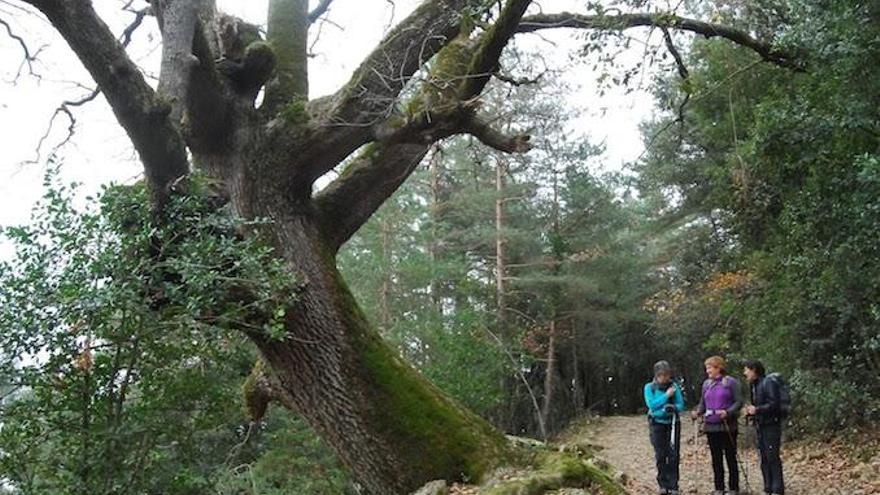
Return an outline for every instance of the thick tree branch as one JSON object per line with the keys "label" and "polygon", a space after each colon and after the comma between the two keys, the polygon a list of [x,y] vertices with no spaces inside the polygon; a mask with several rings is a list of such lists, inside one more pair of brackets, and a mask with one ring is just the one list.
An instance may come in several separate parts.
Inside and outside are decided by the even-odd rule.
{"label": "thick tree branch", "polygon": [[401,91],[415,72],[457,34],[461,17],[460,12],[470,7],[478,8],[483,2],[479,0],[428,0],[394,28],[360,66],[345,86],[332,96],[315,101],[311,109],[331,125],[350,127],[368,127],[388,117],[394,109]]}
{"label": "thick tree branch", "polygon": [[403,144],[371,143],[347,166],[342,175],[316,196],[314,200],[328,245],[337,251],[402,184],[415,169],[430,149],[433,144]]}
{"label": "thick tree branch", "polygon": [[171,105],[171,119],[175,124],[179,124],[184,113],[190,87],[190,78],[193,68],[200,62],[193,54],[193,43],[197,29],[199,17],[199,12],[202,7],[202,0],[174,0],[167,2],[162,12],[163,23],[162,27],[163,41],[158,92],[161,97]]}
{"label": "thick tree branch", "polygon": [[324,14],[325,14],[333,2],[335,0],[321,0],[318,6],[314,9],[308,14],[308,20],[310,24],[315,22]]}
{"label": "thick tree branch", "polygon": [[780,66],[796,70],[804,70],[794,55],[777,50],[769,43],[756,39],[746,32],[727,26],[682,17],[669,13],[648,14],[644,13],[609,15],[586,15],[564,12],[553,14],[541,14],[524,17],[518,28],[518,32],[526,33],[555,28],[571,28],[605,30],[623,30],[628,28],[649,26],[662,27],[692,32],[709,38],[721,37],[753,50],[765,60]]}
{"label": "thick tree branch", "polygon": [[166,187],[175,180],[188,172],[188,161],[184,142],[177,128],[169,118],[170,107],[158,97],[107,26],[99,17],[88,0],[26,0],[41,11],[64,38],[97,83],[119,121],[131,139],[144,165],[146,176],[152,188],[157,201],[160,205],[167,193]]}
{"label": "thick tree branch", "polygon": [[494,128],[487,122],[477,117],[475,117],[468,122],[465,131],[480,140],[483,144],[499,151],[510,153],[524,153],[533,148],[530,142],[530,136],[525,134],[508,135]]}
{"label": "thick tree branch", "polygon": [[215,66],[215,60],[221,57],[215,26],[215,0],[153,0],[152,2],[163,38],[163,57],[160,75],[159,93],[162,98],[172,104],[172,122],[176,125],[182,125],[185,139],[194,152],[215,152],[228,144],[233,121],[231,116],[233,93],[223,82]]}
{"label": "thick tree branch", "polygon": [[[306,160],[317,169],[307,177],[313,179],[330,169],[359,147],[372,140],[394,143],[408,143],[429,144],[448,136],[468,130],[474,112],[465,105],[457,105],[434,112],[431,108],[417,116],[400,115],[397,100],[404,85],[423,62],[437,53],[458,32],[461,16],[449,10],[453,7],[485,7],[480,1],[436,0],[424,4],[397,28],[362,65],[347,86],[334,96],[335,108],[322,110],[330,116],[321,131],[316,133],[316,160]],[[457,93],[462,100],[477,96],[495,72],[502,50],[516,31],[517,24],[531,2],[527,0],[511,0],[504,6],[498,20],[480,38],[478,48],[471,56],[467,73],[453,83],[459,86]],[[481,132],[489,129],[486,125],[473,126],[484,136],[500,137],[498,133]],[[492,144],[501,145],[502,139],[488,139]],[[352,93],[354,87],[359,87],[358,93]],[[312,111],[321,107],[313,104]],[[509,148],[509,142],[501,147]],[[420,43],[416,52],[416,41]]]}
{"label": "thick tree branch", "polygon": [[[399,102],[399,95],[414,73],[419,69],[457,34],[462,12],[468,8],[480,8],[485,2],[481,0],[427,0],[394,28],[371,54],[365,59],[349,81],[336,93],[310,102],[303,113],[296,102],[282,110],[281,115],[304,114],[309,122],[307,127],[303,125],[302,119],[278,119],[271,124],[275,150],[299,153],[297,162],[306,165],[292,172],[297,176],[297,182],[310,183],[339,164],[359,148],[372,140],[375,126],[392,116]],[[284,110],[299,110],[290,113]]]}
{"label": "thick tree branch", "polygon": [[308,0],[270,0],[269,5],[267,39],[274,51],[276,61],[275,76],[269,83],[266,90],[266,100],[263,108],[272,114],[280,106],[296,99],[304,101],[308,98],[308,28],[310,24],[308,9]]}
{"label": "thick tree branch", "polygon": [[[448,69],[436,74],[432,71],[432,80],[445,77],[456,78],[439,89],[428,89],[416,97],[420,110],[407,114],[397,113],[382,123],[373,127],[373,138],[377,140],[347,168],[343,176],[335,181],[315,199],[322,216],[322,224],[329,228],[326,234],[331,246],[338,249],[407,178],[434,142],[457,133],[471,133],[487,145],[505,152],[524,152],[530,149],[529,136],[507,136],[476,117],[476,107],[471,100],[480,94],[496,70],[503,49],[516,31],[516,26],[530,4],[530,0],[510,0],[501,11],[498,21],[484,32],[473,51],[469,50],[468,30],[463,30],[447,49],[438,56],[437,64],[455,66],[457,58],[463,57],[463,73],[448,74]],[[426,81],[426,85],[445,81]]]}
{"label": "thick tree branch", "polygon": [[515,33],[522,18],[530,4],[532,0],[509,0],[502,10],[498,19],[483,35],[478,49],[472,58],[468,72],[469,76],[463,81],[459,90],[459,94],[462,99],[468,99],[478,96],[489,82],[492,76],[498,69],[499,62],[502,52]]}

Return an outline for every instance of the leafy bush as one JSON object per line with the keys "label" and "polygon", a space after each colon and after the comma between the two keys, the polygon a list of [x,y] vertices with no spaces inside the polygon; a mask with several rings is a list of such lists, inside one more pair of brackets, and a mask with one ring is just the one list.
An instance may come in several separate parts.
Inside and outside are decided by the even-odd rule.
{"label": "leafy bush", "polygon": [[[76,206],[74,186],[58,184],[51,172],[46,181],[47,191],[28,225],[2,230],[15,249],[14,256],[0,265],[0,362],[2,428],[0,432],[0,483],[22,494],[121,493],[206,494],[215,490],[217,481],[228,472],[227,462],[263,464],[262,477],[280,479],[261,454],[283,442],[251,442],[241,448],[249,427],[242,424],[239,387],[253,364],[255,352],[240,330],[244,318],[264,324],[248,330],[272,332],[274,321],[296,294],[296,282],[259,239],[244,240],[237,232],[242,228],[202,178],[191,179],[186,193],[175,195],[160,219],[150,210],[147,189],[141,185],[105,187],[98,198],[87,198],[83,209]],[[283,451],[313,471],[323,469],[333,459],[311,432],[280,412],[275,415],[287,419],[254,427],[258,434],[272,438],[292,435]],[[323,489],[311,491],[300,480],[281,479],[274,485],[285,493],[332,493]]]}
{"label": "leafy bush", "polygon": [[880,417],[880,402],[867,395],[856,385],[841,377],[834,377],[826,373],[798,370],[791,376],[792,398],[797,419],[796,424],[801,430],[816,434],[825,434],[861,424],[867,419]]}

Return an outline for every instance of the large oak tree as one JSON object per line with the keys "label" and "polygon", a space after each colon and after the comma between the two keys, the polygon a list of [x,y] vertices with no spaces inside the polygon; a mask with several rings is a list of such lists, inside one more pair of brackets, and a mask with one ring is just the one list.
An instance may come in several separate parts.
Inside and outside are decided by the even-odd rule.
{"label": "large oak tree", "polygon": [[[262,379],[265,395],[296,411],[325,439],[370,494],[405,493],[432,479],[475,479],[510,457],[510,448],[500,432],[450,399],[399,358],[368,323],[339,274],[335,263],[337,251],[408,177],[436,141],[466,132],[498,150],[514,153],[529,151],[528,136],[502,134],[480,110],[480,94],[495,73],[504,48],[515,34],[554,28],[618,30],[641,26],[691,31],[706,36],[720,36],[749,48],[770,62],[791,66],[791,59],[743,31],[668,14],[528,14],[531,0],[426,0],[394,27],[339,90],[322,98],[308,100],[308,38],[310,26],[325,13],[333,0],[323,0],[310,12],[307,0],[269,0],[266,39],[245,23],[217,12],[213,0],[152,0],[149,12],[157,20],[163,38],[159,87],[154,90],[88,0],[19,0],[38,9],[65,40],[94,79],[139,154],[159,217],[167,197],[186,190],[184,178],[196,169],[210,177],[241,219],[265,219],[243,235],[262,235],[302,286],[285,308],[282,338],[242,326],[272,370]],[[344,162],[342,175],[315,194],[315,181]],[[248,297],[245,290],[229,297]]]}

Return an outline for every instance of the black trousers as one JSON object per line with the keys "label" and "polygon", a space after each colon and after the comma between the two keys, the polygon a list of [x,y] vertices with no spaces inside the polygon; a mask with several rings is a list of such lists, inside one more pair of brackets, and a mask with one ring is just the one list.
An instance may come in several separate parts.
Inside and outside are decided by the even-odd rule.
{"label": "black trousers", "polygon": [[724,463],[726,459],[729,476],[729,490],[734,491],[739,491],[739,473],[737,459],[737,446],[736,441],[737,433],[736,429],[731,431],[711,432],[706,433],[710,449],[711,455],[714,478],[714,487],[716,491],[721,491],[725,490],[725,478]]}
{"label": "black trousers", "polygon": [[761,460],[761,467],[764,483],[764,492],[784,495],[783,470],[781,456],[781,448],[782,426],[779,424],[759,424],[757,427],[757,442]]}
{"label": "black trousers", "polygon": [[679,490],[679,461],[681,424],[677,422],[675,430],[675,445],[671,445],[672,429],[672,425],[652,422],[650,424],[650,439],[654,449],[657,472],[657,482],[661,490]]}

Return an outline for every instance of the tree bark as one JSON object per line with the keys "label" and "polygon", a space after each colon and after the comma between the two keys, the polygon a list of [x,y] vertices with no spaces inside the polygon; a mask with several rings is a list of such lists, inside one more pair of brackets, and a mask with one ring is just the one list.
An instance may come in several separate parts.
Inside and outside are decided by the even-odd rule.
{"label": "tree bark", "polygon": [[440,391],[400,358],[369,324],[337,270],[333,247],[326,243],[307,197],[292,212],[289,192],[278,188],[278,182],[258,174],[245,180],[232,180],[232,203],[243,218],[269,218],[274,220],[258,234],[265,236],[289,265],[293,274],[306,283],[286,313],[287,336],[280,340],[272,340],[261,334],[251,334],[286,397],[284,401],[324,438],[341,460],[351,468],[357,479],[372,494],[407,494],[431,479],[478,479],[489,469],[508,457],[508,445],[505,438],[487,422],[468,411]]}

